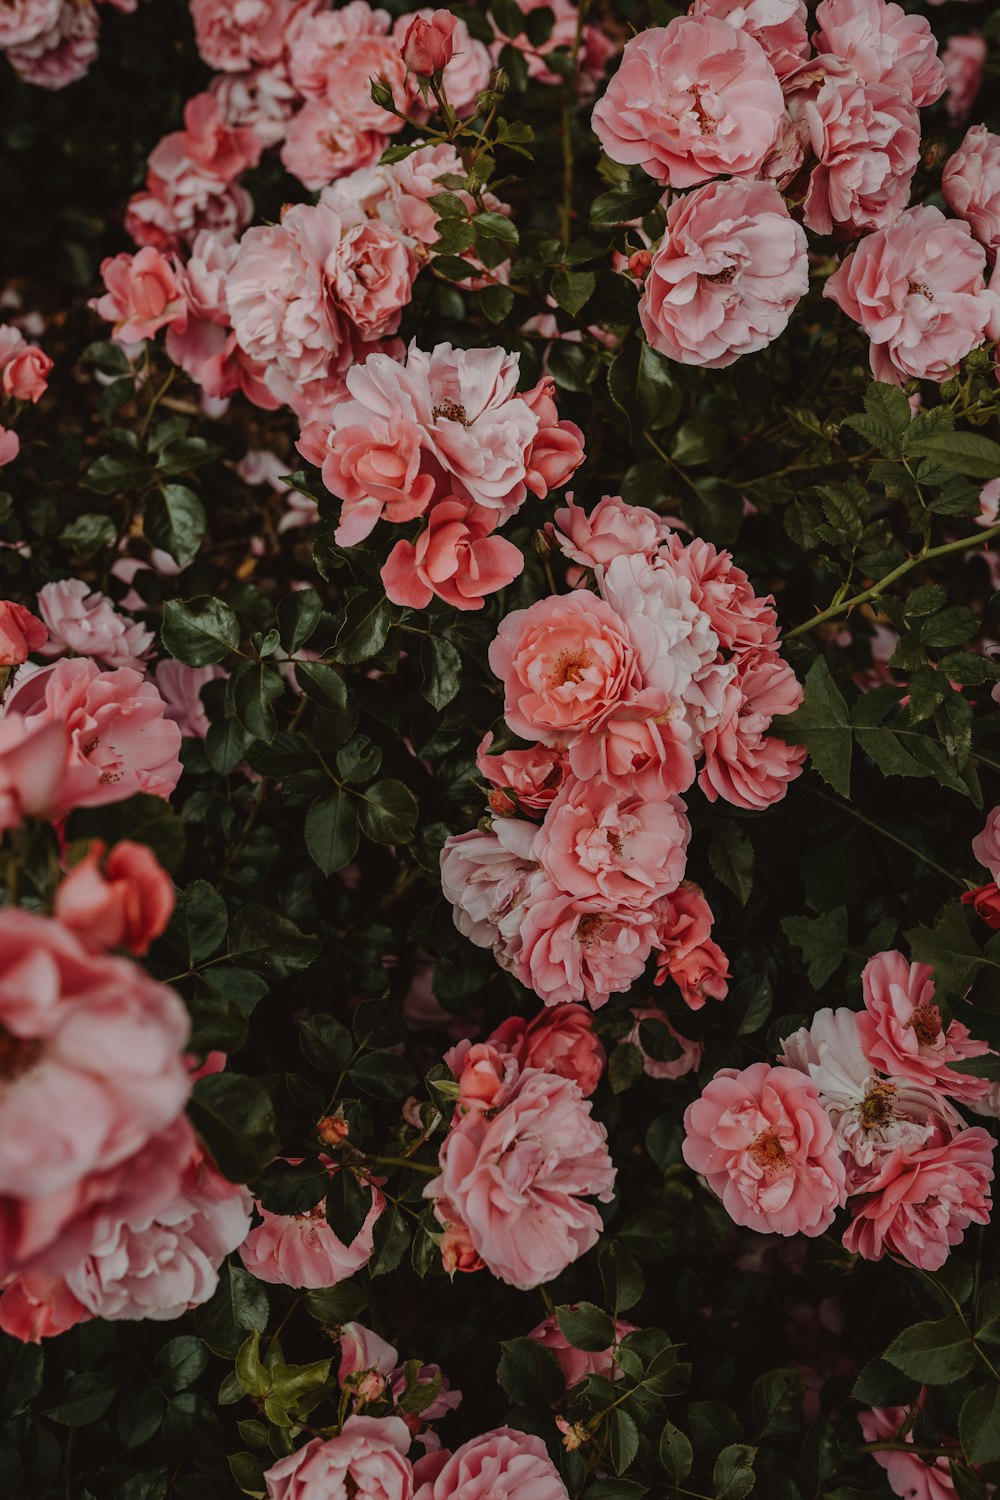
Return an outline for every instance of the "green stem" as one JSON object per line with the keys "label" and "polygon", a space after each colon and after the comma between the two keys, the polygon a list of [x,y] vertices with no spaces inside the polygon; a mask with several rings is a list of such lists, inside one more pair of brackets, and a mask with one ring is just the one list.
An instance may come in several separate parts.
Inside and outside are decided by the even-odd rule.
{"label": "green stem", "polygon": [[832,619],[882,595],[890,585],[923,563],[945,555],[962,551],[987,542],[1000,535],[1000,523],[974,535],[931,548],[924,548],[916,555],[908,559],[867,589],[849,599],[836,603],[809,620],[784,633],[782,638],[786,641],[801,636]]}
{"label": "green stem", "polygon": [[829,795],[812,786],[807,785],[805,789],[815,796],[841,811],[849,814],[857,820],[897,845],[963,890],[967,890],[967,883],[931,859],[914,846],[881,825],[875,822],[849,804]]}
{"label": "green stem", "polygon": [[433,1177],[439,1176],[440,1167],[421,1163],[402,1157],[369,1156],[365,1158],[366,1163],[371,1163],[381,1166],[406,1168]]}

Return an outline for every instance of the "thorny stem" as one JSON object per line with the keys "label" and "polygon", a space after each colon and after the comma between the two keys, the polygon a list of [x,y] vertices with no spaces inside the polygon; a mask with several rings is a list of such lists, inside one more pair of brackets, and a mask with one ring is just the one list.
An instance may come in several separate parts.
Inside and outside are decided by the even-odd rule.
{"label": "thorny stem", "polygon": [[563,245],[568,247],[571,238],[572,224],[572,208],[574,177],[574,160],[572,136],[572,120],[577,97],[580,52],[584,19],[588,0],[581,0],[577,8],[576,27],[573,51],[573,71],[571,77],[563,81],[561,120],[561,131],[563,162],[563,190],[560,214],[560,237]]}

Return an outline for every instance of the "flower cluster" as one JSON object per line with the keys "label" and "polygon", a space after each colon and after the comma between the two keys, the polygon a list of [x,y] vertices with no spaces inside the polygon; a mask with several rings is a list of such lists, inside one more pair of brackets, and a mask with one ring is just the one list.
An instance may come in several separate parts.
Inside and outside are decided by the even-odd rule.
{"label": "flower cluster", "polygon": [[135,10],[138,0],[9,0],[0,19],[0,49],[18,76],[27,83],[51,90],[61,89],[83,77],[98,57],[101,19],[99,5],[110,5],[117,11],[129,13]]}
{"label": "flower cluster", "polygon": [[637,980],[655,951],[659,981],[672,977],[691,1008],[726,994],[727,961],[710,937],[712,914],[700,890],[684,882],[690,828],[682,797],[696,779],[709,802],[722,798],[740,808],[762,809],[778,801],[801,768],[803,753],[768,732],[774,716],[794,712],[802,694],[795,677],[778,653],[776,613],[727,554],[696,538],[686,544],[654,513],[607,495],[589,515],[571,500],[555,515],[554,544],[596,585],[545,599],[506,617],[490,650],[490,665],[505,687],[505,725],[528,746],[493,753],[491,735],[480,748],[478,768],[492,787],[490,828],[450,838],[441,855],[442,882],[460,930],[481,946],[492,946],[500,963],[549,1004],[584,1000],[596,1007]]}
{"label": "flower cluster", "polygon": [[765,1233],[818,1235],[829,1229],[837,1210],[848,1203],[853,1217],[844,1234],[845,1248],[871,1261],[889,1254],[929,1271],[938,1271],[970,1225],[988,1223],[995,1140],[984,1128],[967,1127],[953,1100],[972,1106],[988,1092],[988,1083],[953,1066],[989,1051],[956,1019],[946,1025],[936,1002],[932,970],[893,951],[875,955],[862,973],[863,1011],[821,1009],[809,1024],[784,1039],[779,1066],[758,1063],[743,1071],[722,1069],[685,1114],[684,1160],[705,1177],[736,1223]]}
{"label": "flower cluster", "polygon": [[[45,393],[53,362],[38,346],[26,340],[21,330],[12,324],[2,324],[0,328],[0,411],[6,420],[12,422],[25,404],[36,404]],[[20,440],[14,428],[0,423],[0,469],[17,457],[20,447]]]}

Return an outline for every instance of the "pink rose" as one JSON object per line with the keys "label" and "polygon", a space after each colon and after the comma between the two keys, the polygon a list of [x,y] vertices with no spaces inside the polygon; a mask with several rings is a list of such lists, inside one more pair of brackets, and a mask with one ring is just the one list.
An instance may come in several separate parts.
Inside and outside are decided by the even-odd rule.
{"label": "pink rose", "polygon": [[286,43],[286,33],[296,10],[302,7],[294,0],[192,0],[191,11],[197,48],[202,59],[210,68],[239,73],[254,63],[274,63],[280,58]]}
{"label": "pink rose", "polygon": [[289,78],[285,59],[272,65],[255,67],[244,72],[217,74],[209,84],[209,91],[218,99],[225,123],[231,128],[251,128],[264,149],[280,144],[284,138],[298,102],[298,96]]}
{"label": "pink rose", "polygon": [[927,1271],[939,1270],[971,1224],[988,1224],[991,1206],[990,1187],[993,1177],[993,1158],[996,1142],[986,1130],[976,1127],[958,1132],[952,1139],[914,1151],[898,1150],[883,1161],[880,1172],[865,1184],[866,1191],[850,1201],[854,1216],[843,1237],[846,1249],[870,1260],[880,1260],[887,1252]]}
{"label": "pink rose", "polygon": [[818,52],[832,55],[840,68],[849,70],[862,82],[887,84],[918,108],[924,108],[937,101],[945,91],[944,69],[938,56],[937,41],[925,16],[906,14],[901,5],[883,0],[822,0],[815,10],[818,29],[813,39]]}
{"label": "pink rose", "polygon": [[493,1275],[524,1291],[552,1279],[596,1243],[601,1223],[597,1209],[582,1200],[590,1195],[610,1203],[616,1174],[607,1150],[605,1128],[591,1119],[591,1107],[574,1083],[552,1074],[529,1069],[523,1072],[500,1108],[490,1113],[471,1111],[452,1127],[440,1149],[441,1174],[424,1188],[443,1227],[456,1222],[466,1229],[474,1247]]}
{"label": "pink rose", "polygon": [[126,948],[136,955],[146,954],[151,942],[165,931],[175,905],[174,885],[148,847],[125,839],[115,844],[105,858],[105,844],[97,839],[58,886],[53,907],[55,916],[89,946],[99,948]]}
{"label": "pink rose", "polygon": [[760,44],[778,77],[782,78],[801,64],[810,55],[807,28],[807,11],[805,0],[694,0],[689,9],[690,15],[717,17],[744,31]]}
{"label": "pink rose", "polygon": [[[685,1038],[676,1031],[665,1012],[654,1006],[634,1007],[632,1013],[635,1019],[635,1026],[625,1039],[643,1052],[643,1066],[645,1074],[651,1078],[673,1080],[699,1068],[704,1044]],[[642,1044],[642,1028],[655,1025],[665,1027],[668,1036],[677,1044],[678,1056],[668,1059],[660,1059],[646,1053]]]}
{"label": "pink rose", "polygon": [[580,565],[591,568],[605,566],[618,556],[639,553],[651,559],[658,547],[671,533],[666,520],[647,508],[628,504],[617,496],[604,496],[589,514],[575,504],[572,494],[567,494],[565,507],[556,511],[554,518],[554,538],[563,554]]}
{"label": "pink rose", "polygon": [[682,1153],[689,1167],[704,1176],[736,1224],[763,1232],[815,1236],[824,1232],[846,1200],[845,1176],[830,1122],[814,1084],[796,1070],[759,1063],[743,1070],[721,1069],[685,1113]]}
{"label": "pink rose", "polygon": [[518,1072],[509,1055],[488,1043],[473,1043],[465,1039],[445,1054],[444,1061],[451,1069],[459,1087],[457,1106],[459,1120],[466,1111],[492,1109]]}
{"label": "pink rose", "polygon": [[490,800],[495,812],[506,813],[522,809],[530,813],[542,811],[550,805],[565,780],[567,769],[565,754],[560,748],[537,744],[523,750],[513,749],[490,754],[494,736],[489,731],[479,746],[476,761],[477,770],[497,791],[496,796],[502,799],[502,806],[496,806],[492,795]]}
{"label": "pink rose", "polygon": [[[377,219],[392,228],[412,246],[428,248],[437,240],[437,210],[427,201],[441,190],[441,176],[461,174],[461,163],[452,145],[441,142],[420,147],[404,160],[356,170],[323,188],[320,201],[334,209],[346,224]],[[503,205],[489,193],[484,199],[494,211],[503,211]],[[457,195],[470,211],[474,206],[471,197],[460,190]],[[402,16],[396,24],[408,22],[409,16]]]}
{"label": "pink rose", "polygon": [[15,400],[36,403],[46,391],[48,376],[53,367],[53,360],[37,346],[26,342],[20,330],[11,325],[0,326],[0,391]]}
{"label": "pink rose", "polygon": [[970,128],[958,150],[949,158],[942,175],[942,193],[950,210],[968,223],[975,237],[985,247],[991,265],[995,260],[1000,241],[1000,137],[993,134],[982,124]]}
{"label": "pink rose", "polygon": [[944,105],[952,125],[963,123],[967,119],[978,96],[982,85],[983,69],[988,53],[987,41],[978,31],[962,35],[953,35],[948,38],[942,56],[947,91]]}
{"label": "pink rose", "polygon": [[164,717],[177,724],[184,738],[204,738],[210,725],[201,696],[202,690],[208,683],[225,676],[224,670],[217,666],[196,668],[165,657],[157,665],[153,674],[156,687],[164,703]]}
{"label": "pink rose", "polygon": [[509,954],[513,975],[548,1005],[584,1001],[595,1009],[605,1004],[611,994],[626,991],[643,973],[655,939],[655,920],[649,911],[623,907],[610,907],[605,899],[585,899],[566,894],[541,875],[536,875],[526,889],[518,916],[517,949]]}
{"label": "pink rose", "polygon": [[20,450],[20,440],[18,434],[13,430],[0,425],[0,468],[16,460]]}
{"label": "pink rose", "polygon": [[[429,76],[407,61],[405,46],[407,37],[421,22],[433,32],[439,18],[445,37],[443,44],[439,35],[431,44],[431,51],[421,59],[426,63],[432,62],[446,51],[449,55],[443,65],[442,89],[453,109],[463,118],[475,113],[475,102],[479,94],[488,87],[493,64],[488,48],[480,41],[472,37],[465,21],[447,11],[428,8],[398,16],[393,25],[393,35],[403,52],[404,62],[419,76]],[[430,111],[421,96],[419,84],[416,77],[408,76],[406,88],[406,112],[412,120],[429,118]]]}
{"label": "pink rose", "polygon": [[711,803],[721,797],[734,806],[755,810],[769,807],[784,797],[790,782],[800,776],[806,756],[805,747],[792,745],[767,733],[774,716],[792,714],[802,701],[802,689],[790,667],[772,650],[749,651],[738,660],[736,678],[726,687],[722,721],[703,735],[704,765],[699,775],[699,785]]}
{"label": "pink rose", "polygon": [[0,9],[0,51],[32,41],[55,26],[62,4],[62,0],[14,0]]}
{"label": "pink rose", "polygon": [[94,662],[79,658],[63,660],[38,672],[14,689],[5,712],[22,715],[31,729],[54,721],[67,727],[72,745],[72,767],[87,781],[74,806],[101,806],[142,792],[168,798],[182,774],[178,755],[181,739],[179,728],[164,717],[164,703],[154,686],[127,667],[102,673]]}
{"label": "pink rose", "polygon": [[0,1102],[0,1279],[24,1269],[58,1273],[85,1251],[94,1223],[104,1215],[155,1212],[174,1195],[193,1137],[182,1115],[190,1087],[183,1056],[189,1029],[187,1011],[173,991],[151,979],[130,961],[90,952],[58,922],[16,908],[0,912],[0,1004],[5,1082]]}
{"label": "pink rose", "polygon": [[326,1220],[325,1200],[308,1212],[294,1215],[281,1215],[256,1205],[263,1222],[251,1231],[239,1248],[240,1258],[248,1271],[261,1281],[298,1288],[331,1287],[348,1278],[366,1265],[372,1253],[374,1227],[385,1206],[385,1201],[378,1189],[371,1189],[371,1206],[361,1228],[348,1246],[343,1243]]}
{"label": "pink rose", "polygon": [[154,633],[140,623],[122,616],[108,597],[100,592],[91,592],[85,580],[72,578],[44,585],[38,595],[38,609],[48,629],[50,640],[39,649],[44,656],[55,656],[67,650],[81,656],[94,658],[107,668],[124,667],[141,669],[155,639]]}
{"label": "pink rose", "polygon": [[[896,1449],[872,1452],[871,1457],[886,1470],[889,1486],[894,1494],[910,1500],[954,1500],[956,1492],[947,1458],[935,1457],[928,1460],[921,1455]],[[895,1439],[906,1423],[907,1427],[903,1440],[907,1445],[915,1442],[913,1427],[909,1420],[912,1408],[899,1407],[858,1412],[858,1421],[866,1443]],[[923,1391],[918,1404],[923,1404]]]}
{"label": "pink rose", "polygon": [[84,798],[93,787],[93,776],[89,767],[76,764],[71,738],[65,726],[56,720],[28,722],[21,714],[8,712],[0,720],[0,831],[16,827],[27,817],[37,817],[52,821],[61,818]]}
{"label": "pink rose", "polygon": [[609,157],[625,165],[638,164],[657,181],[681,189],[697,185],[719,175],[750,176],[757,171],[772,146],[784,108],[780,84],[762,46],[749,34],[711,16],[687,16],[640,33],[626,42],[620,67],[593,113],[592,126]]}
{"label": "pink rose", "polygon": [[707,616],[722,648],[738,653],[776,645],[779,635],[773,597],[757,596],[746,573],[736,565],[729,551],[719,551],[709,542],[695,538],[685,545],[675,533],[668,538],[667,547],[676,569],[689,579],[694,602]]}
{"label": "pink rose", "polygon": [[391,227],[374,220],[346,230],[331,258],[327,260],[324,270],[329,279],[329,291],[334,302],[364,341],[369,342],[397,330],[401,310],[411,299],[413,282],[418,268],[415,259],[402,239]]}
{"label": "pink rose", "polygon": [[328,1439],[317,1437],[273,1465],[264,1475],[269,1500],[326,1500],[332,1496],[364,1496],[366,1500],[413,1500],[413,1473],[406,1455],[410,1445],[410,1434],[405,1422],[394,1416],[378,1418],[354,1415],[347,1418],[339,1435]]}
{"label": "pink rose", "polygon": [[30,652],[40,650],[47,641],[47,628],[27,609],[11,600],[0,600],[0,668],[23,664]]}
{"label": "pink rose", "polygon": [[714,917],[701,889],[686,880],[661,906],[657,914],[658,922],[655,943],[658,952],[656,984],[661,985],[668,977],[676,983],[686,1004],[693,1010],[703,1008],[707,997],[720,1001],[727,996],[729,976],[728,962],[720,947],[710,938]]}
{"label": "pink rose", "polygon": [[401,123],[372,100],[368,81],[373,77],[384,79],[396,99],[402,100],[406,71],[399,49],[389,36],[390,18],[385,10],[373,8],[366,0],[350,0],[335,11],[319,10],[297,23],[290,38],[289,63],[293,84],[307,99],[331,100],[346,117],[355,121],[360,129],[389,133],[403,128]]}
{"label": "pink rose", "polygon": [[415,542],[399,540],[380,571],[387,597],[394,603],[420,609],[426,608],[435,596],[459,610],[482,609],[486,596],[504,588],[523,572],[524,558],[519,548],[501,538],[489,534],[495,524],[495,513],[483,511],[461,499],[443,499],[434,504],[425,527]]}
{"label": "pink rose", "polygon": [[126,253],[104,260],[101,265],[101,276],[107,290],[103,296],[88,303],[99,315],[113,324],[112,337],[121,343],[130,344],[153,338],[159,329],[183,316],[185,305],[174,272],[165,257],[153,246],[146,246],[133,255]]}
{"label": "pink rose", "polygon": [[828,281],[823,291],[871,337],[871,368],[877,379],[897,384],[914,377],[944,382],[970,350],[981,345],[998,316],[998,296],[985,288],[986,255],[963,220],[947,220],[938,208],[923,206],[908,210],[892,227],[866,237]]}
{"label": "pink rose", "polygon": [[995,881],[991,881],[975,890],[966,891],[961,898],[963,904],[971,905],[979,917],[993,930],[1000,929],[1000,890]]}
{"label": "pink rose", "polygon": [[555,388],[552,378],[545,376],[532,389],[521,394],[520,398],[538,420],[538,428],[525,457],[526,472],[525,481],[527,488],[539,498],[545,498],[548,492],[565,484],[584,460],[584,435],[579,427],[567,420],[559,420],[554,396]]}
{"label": "pink rose", "polygon": [[495,820],[490,832],[473,831],[449,837],[442,848],[440,862],[442,888],[445,899],[452,903],[454,919],[459,930],[479,947],[491,947],[498,941],[498,926],[502,919],[521,907],[529,878],[537,867],[531,853],[536,826],[513,816]]}
{"label": "pink rose", "polygon": [[671,798],[685,791],[695,779],[694,745],[692,731],[679,705],[671,703],[664,693],[654,689],[634,695],[634,699],[615,708],[599,727],[573,741],[568,752],[573,775],[584,781],[595,777],[646,798]]}
{"label": "pink rose", "polygon": [[517,610],[505,617],[489,650],[490,667],[505,685],[505,715],[510,728],[524,739],[563,744],[577,733],[595,728],[606,715],[633,694],[639,685],[635,652],[626,625],[611,605],[583,591],[540,600],[525,610]]}
{"label": "pink rose", "polygon": [[541,1439],[528,1433],[504,1427],[471,1439],[451,1454],[433,1454],[420,1461],[415,1471],[417,1486],[415,1500],[568,1500],[568,1492]]}
{"label": "pink rose", "polygon": [[18,75],[32,85],[53,90],[61,89],[83,77],[98,55],[99,16],[93,0],[75,0],[61,5],[51,29],[32,39],[9,49],[7,59]]}
{"label": "pink rose", "polygon": [[809,288],[805,232],[791,217],[778,191],[770,183],[733,181],[709,185],[673,202],[668,210],[664,237],[651,262],[639,306],[640,321],[650,345],[668,358],[708,368],[724,368],[745,354],[761,350],[784,331],[792,311]]}
{"label": "pink rose", "polygon": [[23,1343],[40,1343],[42,1339],[56,1336],[89,1319],[89,1313],[70,1290],[64,1276],[29,1272],[10,1281],[0,1296],[0,1330]]}
{"label": "pink rose", "polygon": [[[382,516],[393,522],[407,521],[425,512],[434,495],[435,481],[431,475],[419,473],[423,459],[421,430],[417,425],[392,412],[387,419],[372,415],[366,423],[342,427],[330,433],[328,449],[324,449],[321,458],[323,481],[328,490],[343,501],[340,524],[335,535],[339,546],[351,546],[364,539]],[[308,436],[304,432],[298,446],[302,452]]]}
{"label": "pink rose", "polygon": [[679,799],[650,802],[638,796],[625,795],[606,783],[572,780],[564,786],[548,810],[532,851],[556,888],[580,900],[600,900],[612,907],[645,908],[677,887],[684,875],[690,827]]}
{"label": "pink rose", "polygon": [[985,1055],[989,1050],[987,1043],[973,1039],[964,1025],[954,1020],[945,1029],[939,1009],[934,1003],[935,987],[931,968],[923,963],[910,964],[899,951],[881,952],[870,959],[861,976],[865,1011],[859,1014],[857,1024],[861,1047],[872,1064],[886,1073],[898,1075],[966,1102],[983,1096],[988,1091],[988,1081],[952,1070],[950,1063]]}
{"label": "pink rose", "polygon": [[575,1082],[587,1099],[598,1087],[606,1059],[604,1048],[594,1032],[592,1014],[586,1006],[565,1004],[541,1011],[530,1023],[519,1017],[509,1017],[488,1039],[496,1046],[510,1052],[522,1070],[530,1068],[557,1075]]}
{"label": "pink rose", "polygon": [[[592,1375],[598,1375],[606,1379],[620,1378],[620,1374],[614,1361],[614,1347],[594,1352],[580,1350],[573,1347],[562,1332],[556,1315],[552,1313],[526,1335],[549,1351],[557,1361],[563,1373],[567,1389],[571,1390]],[[617,1319],[615,1329],[615,1345],[636,1329],[634,1325]]]}
{"label": "pink rose", "polygon": [[375,165],[387,142],[387,137],[372,130],[360,129],[352,115],[342,113],[336,104],[321,98],[308,100],[292,117],[284,133],[280,156],[285,169],[311,191],[323,189],[333,180],[344,174]]}
{"label": "pink rose", "polygon": [[990,810],[983,829],[972,841],[972,851],[976,859],[989,870],[995,881],[1000,882],[1000,805]]}
{"label": "pink rose", "polygon": [[444,70],[454,55],[454,34],[458,21],[448,10],[434,10],[429,17],[416,16],[411,20],[402,37],[401,44],[402,57],[407,70],[427,79]]}

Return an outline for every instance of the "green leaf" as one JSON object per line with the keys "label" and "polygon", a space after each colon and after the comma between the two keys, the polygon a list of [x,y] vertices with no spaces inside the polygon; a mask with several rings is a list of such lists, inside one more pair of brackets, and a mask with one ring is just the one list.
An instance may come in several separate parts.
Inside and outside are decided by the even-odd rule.
{"label": "green leaf", "polygon": [[69,1427],[83,1427],[99,1420],[109,1408],[116,1395],[115,1385],[104,1376],[96,1372],[86,1372],[74,1376],[58,1393],[55,1404],[46,1410],[45,1415],[50,1420]]}
{"label": "green leaf", "polygon": [[254,1329],[265,1329],[268,1317],[267,1289],[235,1260],[224,1261],[219,1274],[219,1286],[209,1302],[195,1312],[195,1324],[198,1332],[210,1349],[222,1358],[233,1359],[247,1336]]}
{"label": "green leaf", "polygon": [[260,662],[244,665],[233,675],[232,684],[237,718],[248,734],[269,744],[277,734],[277,721],[273,705],[284,691],[284,682],[278,670],[269,663]]}
{"label": "green leaf", "polygon": [[359,1234],[372,1207],[372,1189],[351,1171],[339,1170],[333,1176],[326,1198],[326,1220],[345,1247],[350,1246]]}
{"label": "green leaf", "polygon": [[393,1102],[406,1096],[416,1086],[416,1078],[411,1066],[402,1058],[390,1052],[373,1051],[363,1054],[352,1067],[348,1076],[352,1084],[358,1091],[376,1099]]}
{"label": "green leaf", "polygon": [[866,389],[864,396],[865,415],[846,417],[845,423],[878,449],[885,457],[898,458],[902,452],[901,438],[910,425],[911,415],[907,398],[900,388],[880,382],[872,382]]}
{"label": "green leaf", "polygon": [[172,483],[155,490],[147,501],[143,521],[144,535],[151,545],[169,554],[180,567],[186,566],[198,552],[208,522],[201,499],[189,488],[180,484]]}
{"label": "green leaf", "polygon": [[372,1276],[384,1275],[393,1270],[398,1266],[410,1243],[409,1221],[403,1211],[396,1204],[390,1204],[376,1223],[374,1234],[374,1250],[367,1267],[368,1273]]}
{"label": "green leaf", "polygon": [[269,907],[248,906],[241,909],[232,920],[230,931],[229,957],[274,978],[282,978],[308,968],[320,952],[321,944],[316,936],[303,934],[290,919]]}
{"label": "green leaf", "polygon": [[639,185],[629,182],[617,185],[594,199],[591,208],[591,225],[596,228],[606,228],[628,223],[642,218],[656,208],[663,194],[662,186],[647,180]]}
{"label": "green leaf", "polygon": [[963,1405],[959,1420],[959,1434],[967,1460],[975,1464],[1000,1462],[1000,1386],[994,1381],[973,1391]]}
{"label": "green leaf", "polygon": [[313,1066],[324,1072],[339,1074],[348,1064],[355,1048],[348,1029],[332,1015],[317,1014],[310,1017],[301,1024],[299,1039],[302,1052]]}
{"label": "green leaf", "polygon": [[313,662],[300,661],[295,664],[294,671],[296,680],[304,695],[324,709],[336,711],[345,709],[347,701],[347,687],[342,675],[333,664],[321,661]]}
{"label": "green leaf", "polygon": [[175,911],[167,935],[192,968],[217,951],[224,941],[228,929],[229,915],[223,898],[207,881],[197,880],[178,893]]}
{"label": "green leaf", "polygon": [[336,789],[315,799],[308,808],[305,821],[305,843],[310,856],[323,874],[328,875],[345,867],[355,857],[359,842],[358,806],[354,797],[345,790]]}
{"label": "green leaf", "polygon": [[699,1401],[691,1404],[689,1411],[689,1420],[693,1442],[698,1449],[709,1454],[716,1454],[721,1448],[737,1444],[742,1436],[742,1427],[735,1413],[729,1408],[715,1401]]}
{"label": "green leaf", "polygon": [[277,1153],[278,1143],[273,1104],[262,1080],[228,1072],[201,1077],[195,1085],[188,1108],[191,1120],[223,1175],[235,1183],[246,1182],[262,1171]]}
{"label": "green leaf", "polygon": [[563,1373],[553,1355],[535,1340],[522,1337],[501,1342],[502,1353],[498,1369],[498,1378],[505,1392],[516,1405],[542,1407],[550,1406],[562,1396],[565,1386]]}
{"label": "green leaf", "polygon": [[559,307],[574,317],[582,310],[593,294],[596,284],[596,276],[590,271],[570,271],[559,269],[554,276],[551,285],[551,294]]}
{"label": "green leaf", "polygon": [[263,1396],[271,1389],[272,1381],[270,1373],[261,1360],[260,1353],[261,1331],[256,1329],[246,1338],[237,1355],[235,1365],[235,1373],[241,1387],[249,1396]]}
{"label": "green leaf", "polygon": [[111,453],[102,455],[86,471],[81,482],[84,488],[103,494],[112,494],[134,490],[148,481],[150,477],[150,469],[145,455],[137,453]]}
{"label": "green leaf", "polygon": [[329,1174],[325,1166],[314,1157],[292,1164],[277,1157],[254,1183],[254,1195],[265,1209],[273,1213],[290,1215],[309,1213],[324,1199],[329,1186]]}
{"label": "green leaf", "polygon": [[148,846],[166,871],[172,872],[184,856],[186,839],[184,825],[179,816],[162,797],[141,793],[117,803],[94,808],[79,808],[71,814],[67,827],[68,840],[101,838],[109,845],[128,839]]}
{"label": "green leaf", "polygon": [[362,830],[369,839],[379,844],[408,844],[415,837],[419,808],[416,798],[406,785],[396,779],[382,779],[361,794],[360,817]]}
{"label": "green leaf", "polygon": [[851,783],[852,731],[846,701],[833,679],[825,659],[819,656],[806,675],[803,704],[790,716],[775,717],[772,726],[772,731],[790,743],[806,745],[813,767],[842,797],[849,798]]}
{"label": "green leaf", "polygon": [[641,1077],[644,1071],[645,1061],[641,1049],[632,1042],[623,1041],[618,1043],[610,1054],[608,1062],[608,1079],[615,1094],[624,1092]]}
{"label": "green leaf", "polygon": [[206,595],[182,601],[170,600],[164,606],[161,636],[163,646],[171,655],[192,666],[212,665],[221,661],[239,646],[241,637],[240,625],[233,610],[221,600]]}
{"label": "green leaf", "polygon": [[643,1296],[645,1280],[640,1266],[633,1255],[615,1239],[604,1243],[600,1249],[598,1261],[601,1276],[609,1306],[614,1309],[615,1317],[631,1308]]}
{"label": "green leaf", "polygon": [[902,1405],[909,1404],[915,1393],[913,1380],[881,1357],[871,1360],[865,1365],[854,1384],[851,1394],[855,1400],[869,1407]]}
{"label": "green leaf", "polygon": [[454,700],[460,690],[462,679],[462,659],[458,648],[448,640],[440,636],[428,635],[421,649],[422,696],[434,709],[441,710]]}
{"label": "green leaf", "polygon": [[37,1345],[20,1343],[11,1338],[4,1338],[0,1343],[0,1420],[6,1421],[23,1413],[29,1408],[42,1389],[44,1359],[41,1347]]}
{"label": "green leaf", "polygon": [[616,1473],[620,1475],[630,1466],[637,1454],[639,1445],[639,1434],[635,1420],[621,1407],[616,1407],[608,1415],[608,1426],[612,1464]]}
{"label": "green leaf", "polygon": [[[916,434],[905,446],[909,457],[931,457],[941,469],[986,481],[1000,476],[1000,445],[982,435],[945,429]],[[900,390],[899,395],[906,399]]]}
{"label": "green leaf", "polygon": [[756,1455],[756,1448],[738,1442],[725,1448],[719,1454],[713,1469],[713,1487],[716,1500],[741,1500],[750,1493],[755,1483],[753,1465]]}
{"label": "green leaf", "polygon": [[655,351],[636,334],[608,367],[608,389],[614,403],[626,416],[633,432],[648,428],[655,430],[673,423],[679,413],[682,397],[675,370],[669,361]]}
{"label": "green leaf", "polygon": [[815,918],[789,917],[781,920],[781,928],[790,941],[800,949],[807,964],[809,981],[815,990],[820,990],[839,968],[849,943],[848,932],[848,916],[846,907],[838,907]]}
{"label": "green leaf", "polygon": [[96,513],[88,512],[77,517],[60,532],[59,539],[66,548],[76,557],[90,560],[101,548],[110,547],[116,542],[117,534],[115,526],[109,517]]}
{"label": "green leaf", "polygon": [[278,605],[276,614],[282,648],[290,657],[305,646],[316,630],[322,615],[322,602],[317,592],[311,588],[305,588],[286,595]]}
{"label": "green leaf", "polygon": [[933,927],[919,926],[908,931],[904,935],[910,949],[912,960],[928,964],[933,968],[938,989],[962,995],[967,991],[972,979],[982,962],[982,955],[969,930],[967,910],[960,901],[952,901],[942,909]]}
{"label": "green leaf", "polygon": [[882,1357],[913,1379],[929,1385],[948,1384],[963,1377],[973,1366],[975,1354],[968,1329],[961,1315],[955,1314],[944,1319],[916,1324],[907,1329],[890,1344]]}
{"label": "green leaf", "polygon": [[336,661],[343,664],[357,664],[368,660],[379,652],[385,644],[389,629],[395,618],[394,609],[381,590],[377,593],[362,590],[349,593],[343,609],[343,620],[334,644],[328,653]]}
{"label": "green leaf", "polygon": [[690,1473],[693,1462],[693,1451],[692,1444],[683,1431],[668,1421],[662,1431],[659,1443],[659,1454],[660,1462],[670,1478],[677,1483],[682,1483]]}
{"label": "green leaf", "polygon": [[745,906],[752,891],[754,862],[754,849],[749,835],[734,819],[722,818],[713,822],[708,849],[709,861],[715,875],[736,897]]}
{"label": "green leaf", "polygon": [[555,1308],[560,1331],[572,1348],[592,1352],[603,1352],[611,1346],[615,1339],[615,1323],[612,1316],[589,1301]]}
{"label": "green leaf", "polygon": [[790,1436],[803,1426],[804,1389],[801,1374],[796,1370],[789,1368],[779,1368],[761,1375],[754,1383],[751,1398],[751,1407],[758,1438],[773,1437],[778,1438]]}

